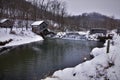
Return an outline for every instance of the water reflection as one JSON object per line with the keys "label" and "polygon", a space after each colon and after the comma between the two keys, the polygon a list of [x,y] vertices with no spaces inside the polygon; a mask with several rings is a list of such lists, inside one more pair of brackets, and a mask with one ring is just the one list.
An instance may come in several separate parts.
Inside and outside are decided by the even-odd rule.
{"label": "water reflection", "polygon": [[38,42],[25,45],[19,46],[11,50],[5,54],[1,55],[0,56],[0,80],[40,80],[40,79],[45,77],[45,76],[50,74],[59,69],[62,69],[67,67],[71,67],[75,66],[80,63],[83,62],[83,58],[86,57],[89,59],[90,58],[89,54],[92,49],[97,46],[101,46],[101,45],[95,42],[83,41],[75,41],[65,40],[61,40],[55,39],[57,40],[46,40],[42,42]]}

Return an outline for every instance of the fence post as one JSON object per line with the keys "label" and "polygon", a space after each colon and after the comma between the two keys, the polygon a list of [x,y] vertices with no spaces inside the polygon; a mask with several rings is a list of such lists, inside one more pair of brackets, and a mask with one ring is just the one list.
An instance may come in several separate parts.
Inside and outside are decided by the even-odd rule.
{"label": "fence post", "polygon": [[106,54],[107,53],[109,53],[110,47],[110,39],[108,39],[107,46]]}

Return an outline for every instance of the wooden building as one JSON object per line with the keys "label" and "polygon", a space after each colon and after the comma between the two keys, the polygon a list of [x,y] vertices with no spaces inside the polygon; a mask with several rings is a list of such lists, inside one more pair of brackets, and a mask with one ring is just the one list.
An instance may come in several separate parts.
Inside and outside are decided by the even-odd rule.
{"label": "wooden building", "polygon": [[0,22],[0,27],[3,28],[12,28],[14,24],[14,21],[9,19],[1,19]]}
{"label": "wooden building", "polygon": [[48,22],[46,21],[36,21],[31,24],[32,28],[32,31],[37,34],[42,36],[44,38],[49,35],[53,36],[54,34],[55,36],[55,33],[48,30]]}
{"label": "wooden building", "polygon": [[47,29],[48,25],[49,24],[45,21],[36,21],[31,24],[32,27],[32,31],[37,34],[39,34],[45,30]]}
{"label": "wooden building", "polygon": [[107,34],[107,30],[106,29],[98,28],[93,28],[90,30],[90,34],[97,34],[95,33],[100,34],[106,35]]}

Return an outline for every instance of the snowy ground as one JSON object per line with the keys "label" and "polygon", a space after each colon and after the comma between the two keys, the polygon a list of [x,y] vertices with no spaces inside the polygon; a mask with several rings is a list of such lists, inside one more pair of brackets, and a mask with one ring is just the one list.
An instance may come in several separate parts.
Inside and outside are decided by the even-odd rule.
{"label": "snowy ground", "polygon": [[14,28],[13,30],[14,34],[10,34],[10,29],[7,29],[7,30],[4,28],[0,28],[0,42],[2,42],[7,41],[11,39],[13,40],[9,43],[3,46],[0,46],[0,48],[5,47],[14,46],[24,44],[33,42],[42,40],[44,39],[40,36],[35,34],[30,30],[32,29],[26,30],[24,27],[23,31],[21,28]]}
{"label": "snowy ground", "polygon": [[87,40],[87,36],[86,38],[87,34],[87,32],[80,31],[76,31],[74,32],[58,32],[53,38],[67,39],[72,40]]}
{"label": "snowy ground", "polygon": [[72,40],[87,40],[94,41],[98,41],[98,37],[99,35],[104,36],[100,34],[102,33],[98,33],[90,35],[89,32],[90,31],[75,31],[73,32],[58,32],[53,38],[65,39]]}
{"label": "snowy ground", "polygon": [[45,79],[42,80],[120,80],[120,36],[116,35],[115,35],[113,39],[114,43],[113,45],[111,44],[110,48],[110,52],[108,53],[106,53],[106,43],[104,48],[94,48],[90,54],[94,56],[93,60],[87,61],[74,67],[68,68],[61,70],[56,71],[52,76],[48,77]]}

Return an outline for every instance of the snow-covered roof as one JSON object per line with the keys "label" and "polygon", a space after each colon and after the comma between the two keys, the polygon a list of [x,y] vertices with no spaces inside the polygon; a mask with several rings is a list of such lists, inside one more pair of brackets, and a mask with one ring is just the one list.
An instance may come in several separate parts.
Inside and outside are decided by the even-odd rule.
{"label": "snow-covered roof", "polygon": [[86,35],[87,33],[88,32],[81,31],[77,33],[81,34],[79,35]]}
{"label": "snow-covered roof", "polygon": [[1,18],[0,23],[3,23],[9,19],[2,19]]}
{"label": "snow-covered roof", "polygon": [[31,24],[33,26],[37,26],[43,23],[45,21],[36,21]]}

